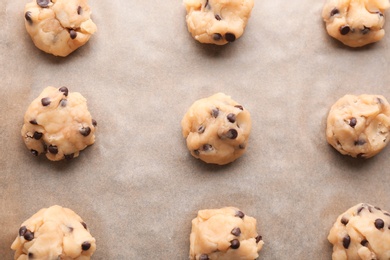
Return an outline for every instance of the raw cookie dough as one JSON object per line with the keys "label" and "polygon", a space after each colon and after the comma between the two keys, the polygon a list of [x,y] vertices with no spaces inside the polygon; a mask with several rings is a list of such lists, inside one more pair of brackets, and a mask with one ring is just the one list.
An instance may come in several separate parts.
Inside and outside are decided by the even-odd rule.
{"label": "raw cookie dough", "polygon": [[55,205],[49,208],[43,208],[22,224],[19,230],[19,234],[10,247],[15,251],[14,260],[25,260],[29,259],[46,260],[70,259],[83,260],[89,259],[96,249],[95,239],[91,236],[85,223],[76,213],[69,209]]}
{"label": "raw cookie dough", "polygon": [[182,120],[182,134],[186,139],[188,148],[192,155],[208,163],[223,165],[232,162],[241,156],[246,150],[248,140],[251,128],[251,121],[249,112],[242,106],[223,93],[218,93],[213,96],[196,101],[189,109]]}
{"label": "raw cookie dough", "polygon": [[96,26],[90,18],[91,11],[86,0],[34,0],[25,6],[24,14],[25,20],[25,26],[33,41],[37,48],[45,52],[64,57],[86,43],[97,30]]}
{"label": "raw cookie dough", "polygon": [[189,31],[195,39],[202,43],[210,43],[220,45],[235,41],[237,39],[242,35],[254,5],[254,0],[183,0],[187,11],[186,20]]}
{"label": "raw cookie dough", "polygon": [[76,92],[70,93],[66,87],[57,88],[51,87],[47,87],[43,91],[29,106],[24,117],[24,123],[21,132],[24,142],[33,155],[37,156],[42,153],[46,153],[46,157],[54,162],[63,159],[71,159],[78,156],[80,151],[84,149],[89,145],[93,144],[95,140],[95,134],[96,121],[92,119],[87,107],[86,99],[81,94]]}
{"label": "raw cookie dough", "polygon": [[385,32],[383,28],[385,20],[384,15],[385,9],[387,9],[390,5],[388,0],[327,0],[323,9],[322,16],[326,24],[326,28],[329,35],[341,41],[342,43],[351,47],[360,47],[370,43],[376,42],[383,38]]}
{"label": "raw cookie dough", "polygon": [[256,219],[246,215],[238,209],[233,207],[228,207],[220,209],[199,210],[197,217],[192,220],[192,229],[190,237],[190,260],[250,260],[257,259],[258,253],[261,249],[264,243],[261,236],[256,232]]}
{"label": "raw cookie dough", "polygon": [[369,158],[377,154],[386,146],[389,141],[388,137],[390,128],[390,107],[388,102],[383,96],[377,95],[362,95],[358,96],[350,95],[346,95],[340,99],[332,106],[327,119],[326,139],[336,150],[345,155],[349,155],[353,157]]}
{"label": "raw cookie dough", "polygon": [[389,213],[378,208],[365,203],[361,203],[349,209],[338,217],[331,230],[328,237],[329,242],[333,244],[333,249],[332,260],[385,260],[390,259],[390,215]]}

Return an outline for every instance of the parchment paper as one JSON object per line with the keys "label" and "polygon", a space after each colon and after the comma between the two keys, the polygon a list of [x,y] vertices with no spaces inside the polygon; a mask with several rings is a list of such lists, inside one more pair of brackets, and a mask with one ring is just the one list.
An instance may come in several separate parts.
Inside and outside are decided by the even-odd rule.
{"label": "parchment paper", "polygon": [[[272,0],[257,1],[243,37],[226,46],[202,45],[190,37],[185,22],[185,10],[181,1],[147,1],[143,0],[117,1],[89,0],[98,31],[87,44],[66,58],[58,58],[38,50],[33,44],[24,27],[23,9],[27,1],[0,1],[0,92],[0,206],[0,259],[13,259],[13,253],[10,247],[22,222],[42,208],[57,204],[72,209],[84,219],[97,241],[97,250],[92,259],[188,259],[191,221],[200,209],[234,206],[258,220],[258,229],[265,243],[259,259],[331,259],[332,246],[327,242],[327,235],[337,216],[358,202],[366,202],[390,211],[390,159],[390,147],[369,160],[359,160],[340,155],[325,140],[326,117],[331,105],[345,94],[381,94],[389,99],[390,66],[390,32],[381,42],[353,50],[327,36],[321,16],[323,0]],[[70,91],[78,91],[87,98],[90,112],[97,121],[96,143],[82,152],[80,157],[68,162],[50,162],[43,156],[36,158],[29,153],[20,136],[24,113],[31,102],[48,85],[59,87],[67,86]],[[222,91],[251,111],[253,126],[247,153],[241,158],[228,166],[208,165],[190,156],[181,133],[180,122],[188,107],[196,100]],[[390,21],[386,21],[385,29],[390,31]]]}

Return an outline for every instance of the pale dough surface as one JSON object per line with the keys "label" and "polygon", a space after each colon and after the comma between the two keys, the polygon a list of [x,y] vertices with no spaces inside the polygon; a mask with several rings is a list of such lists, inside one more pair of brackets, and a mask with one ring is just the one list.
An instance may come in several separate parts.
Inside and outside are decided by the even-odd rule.
{"label": "pale dough surface", "polygon": [[377,154],[386,146],[389,141],[390,121],[390,107],[388,101],[382,95],[368,95],[364,94],[359,96],[347,95],[341,98],[332,106],[328,115],[327,122],[326,136],[328,143],[341,153],[345,155],[349,155],[355,157],[369,158]]}
{"label": "pale dough surface", "polygon": [[57,88],[51,87],[47,87],[43,91],[30,105],[27,110],[24,117],[24,123],[21,132],[24,142],[33,155],[37,156],[42,153],[46,153],[46,157],[54,162],[63,159],[71,159],[78,156],[80,151],[84,149],[89,145],[93,144],[95,140],[95,135],[96,121],[92,119],[87,107],[86,99],[80,93],[76,92],[70,93],[66,87]]}
{"label": "pale dough surface", "polygon": [[385,260],[390,259],[390,214],[387,212],[371,205],[365,203],[361,203],[352,207],[338,217],[330,231],[328,238],[329,242],[333,244],[333,249],[332,260]]}
{"label": "pale dough surface", "polygon": [[192,229],[190,237],[190,260],[250,260],[257,259],[258,253],[261,249],[264,243],[261,236],[256,232],[256,219],[247,215],[235,207],[227,207],[219,209],[208,209],[199,211],[197,217],[192,220]]}
{"label": "pale dough surface", "polygon": [[25,20],[25,26],[36,47],[48,53],[58,56],[65,57],[78,48],[86,43],[90,38],[92,34],[96,33],[97,28],[90,17],[91,11],[86,0],[34,0],[26,5],[24,10]]}
{"label": "pale dough surface", "polygon": [[346,45],[353,47],[360,47],[370,43],[376,42],[382,39],[385,33],[383,27],[385,22],[384,13],[389,6],[390,5],[388,0],[327,0],[323,8],[322,16],[326,24],[326,29],[329,35],[337,39]]}
{"label": "pale dough surface", "polygon": [[194,38],[200,42],[221,45],[234,41],[242,36],[253,7],[254,5],[254,0],[184,0],[184,4],[187,12],[186,19],[188,29]]}
{"label": "pale dough surface", "polygon": [[251,122],[250,113],[241,105],[223,93],[218,93],[212,96],[198,100],[191,106],[183,118],[181,123],[182,127],[182,134],[186,139],[187,147],[193,156],[202,160],[208,163],[223,165],[232,162],[241,156],[246,150],[251,128]]}
{"label": "pale dough surface", "polygon": [[11,247],[15,251],[14,260],[25,260],[29,259],[44,260],[69,260],[73,259],[80,260],[88,260],[96,249],[95,238],[92,237],[85,222],[72,210],[56,205],[48,208],[44,208],[40,210],[30,218],[23,222],[19,230],[19,234],[14,241]]}

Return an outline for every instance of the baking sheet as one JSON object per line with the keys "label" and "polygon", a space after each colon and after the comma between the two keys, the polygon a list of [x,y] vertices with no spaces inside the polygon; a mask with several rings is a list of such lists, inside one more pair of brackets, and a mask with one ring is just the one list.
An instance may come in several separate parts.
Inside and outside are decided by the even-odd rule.
{"label": "baking sheet", "polygon": [[[390,211],[389,181],[390,147],[373,158],[363,161],[340,155],[325,142],[325,122],[329,107],[344,94],[381,94],[389,99],[390,37],[388,33],[379,43],[358,49],[347,48],[326,35],[321,16],[323,1],[299,0],[293,1],[277,0],[256,2],[243,37],[226,46],[203,45],[192,39],[186,28],[184,7],[181,1],[89,1],[98,31],[87,44],[66,58],[58,58],[44,53],[36,48],[24,29],[23,10],[27,1],[0,1],[0,56],[0,110],[0,136],[2,144],[0,148],[0,259],[12,259],[13,253],[10,248],[21,223],[41,208],[57,204],[71,208],[84,219],[98,243],[93,259],[188,259],[191,221],[200,209],[234,206],[257,219],[259,231],[265,243],[259,259],[331,259],[332,246],[326,240],[329,230],[338,215],[359,202],[366,202]],[[78,158],[68,162],[50,162],[43,156],[36,158],[30,155],[20,136],[24,113],[32,100],[48,85],[59,87],[67,86],[70,91],[78,91],[87,98],[90,112],[97,121],[96,143],[82,152]],[[253,126],[247,154],[228,166],[207,165],[191,157],[181,135],[180,121],[187,109],[195,100],[223,91],[251,111]],[[388,20],[385,29],[390,31]]]}

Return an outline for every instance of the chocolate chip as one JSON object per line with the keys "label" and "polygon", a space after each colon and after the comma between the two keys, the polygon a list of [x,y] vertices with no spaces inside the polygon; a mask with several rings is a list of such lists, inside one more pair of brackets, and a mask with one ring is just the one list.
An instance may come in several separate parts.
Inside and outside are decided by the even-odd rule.
{"label": "chocolate chip", "polygon": [[355,141],[354,144],[356,146],[360,145],[359,146],[366,144],[365,143],[367,142],[364,140],[357,140],[359,141]]}
{"label": "chocolate chip", "polygon": [[239,227],[234,228],[231,232],[231,234],[233,234],[235,236],[239,236],[241,233],[241,231]]}
{"label": "chocolate chip", "polygon": [[246,145],[244,144],[240,144],[239,147],[239,149],[245,149],[246,147]]}
{"label": "chocolate chip", "polygon": [[91,131],[90,127],[84,127],[79,130],[80,134],[81,134],[86,137],[87,136],[91,133]]}
{"label": "chocolate chip", "polygon": [[349,220],[343,217],[342,216],[341,222],[343,225],[347,225],[349,221]]}
{"label": "chocolate chip", "polygon": [[74,228],[72,227],[68,227],[69,231],[69,232],[73,232]]}
{"label": "chocolate chip", "polygon": [[77,32],[72,29],[69,31],[70,37],[71,39],[75,39],[77,36]]}
{"label": "chocolate chip", "polygon": [[45,106],[46,106],[50,105],[51,101],[50,102],[50,98],[46,97],[47,98],[42,98],[41,101],[42,105]]}
{"label": "chocolate chip", "polygon": [[343,241],[342,242],[345,249],[348,249],[349,246],[351,241],[350,236],[347,234],[343,239]]}
{"label": "chocolate chip", "polygon": [[205,6],[204,7],[206,8],[208,6],[209,0],[206,0]]}
{"label": "chocolate chip", "polygon": [[45,8],[49,6],[50,0],[36,0],[36,2],[40,7]]}
{"label": "chocolate chip", "polygon": [[25,234],[27,230],[26,226],[22,226],[21,228],[20,226],[19,232],[19,236],[24,236],[24,234]]}
{"label": "chocolate chip", "polygon": [[339,30],[342,35],[345,35],[349,33],[350,31],[350,27],[347,25],[343,26],[341,26]]}
{"label": "chocolate chip", "polygon": [[91,245],[88,241],[84,241],[86,242],[83,242],[81,246],[83,251],[89,250],[91,246]]}
{"label": "chocolate chip", "polygon": [[199,150],[194,150],[193,153],[197,156],[201,155],[200,154]]}
{"label": "chocolate chip", "polygon": [[80,6],[78,6],[77,11],[78,15],[81,15],[83,11],[82,7]]}
{"label": "chocolate chip", "polygon": [[336,8],[335,8],[331,11],[330,15],[331,17],[339,13],[339,10]]}
{"label": "chocolate chip", "polygon": [[350,120],[349,125],[353,128],[356,126],[357,122],[356,118],[354,117],[353,116]]}
{"label": "chocolate chip", "polygon": [[213,40],[218,41],[222,39],[223,38],[221,34],[217,33],[214,33],[213,36]]}
{"label": "chocolate chip", "polygon": [[65,155],[64,156],[66,160],[70,160],[74,158],[74,153]]}
{"label": "chocolate chip", "polygon": [[29,123],[34,125],[38,125],[37,121],[34,119],[32,120],[30,120]]}
{"label": "chocolate chip", "polygon": [[203,254],[199,256],[199,260],[209,260],[209,258],[207,254]]}
{"label": "chocolate chip", "polygon": [[44,152],[46,153],[48,148],[47,144],[45,143],[43,143]]}
{"label": "chocolate chip", "polygon": [[361,211],[366,207],[362,206],[361,207],[357,209],[357,214],[359,215]]}
{"label": "chocolate chip", "polygon": [[235,215],[235,216],[240,218],[244,218],[245,214],[241,211],[237,211]]}
{"label": "chocolate chip", "polygon": [[240,109],[240,110],[244,110],[243,106],[239,105],[237,105],[233,106]]}
{"label": "chocolate chip", "polygon": [[384,226],[384,221],[381,219],[376,219],[375,222],[375,227],[379,230],[383,228]]}
{"label": "chocolate chip", "polygon": [[33,137],[34,139],[39,140],[42,138],[43,134],[39,132],[34,132]]}
{"label": "chocolate chip", "polygon": [[233,129],[230,129],[227,133],[227,135],[226,133],[227,138],[232,139],[236,139],[238,135],[238,134],[237,130]]}
{"label": "chocolate chip", "polygon": [[369,27],[364,26],[364,27],[361,31],[362,34],[364,35],[368,33],[369,33],[370,29]]}
{"label": "chocolate chip", "polygon": [[31,11],[27,11],[25,14],[25,18],[27,22],[31,25],[33,24],[31,13]]}
{"label": "chocolate chip", "polygon": [[212,145],[208,144],[204,144],[202,147],[202,150],[208,152],[206,151],[211,151],[213,149]]}
{"label": "chocolate chip", "polygon": [[369,242],[365,239],[364,238],[361,242],[361,245],[365,247],[367,247],[368,243]]}
{"label": "chocolate chip", "polygon": [[49,152],[53,154],[57,154],[58,152],[58,147],[54,145],[49,145],[48,150]]}
{"label": "chocolate chip", "polygon": [[85,222],[81,222],[82,226],[87,230],[87,224]]}
{"label": "chocolate chip", "polygon": [[365,154],[363,153],[361,153],[357,155],[357,158],[362,159],[366,158],[365,157]]}
{"label": "chocolate chip", "polygon": [[60,102],[60,106],[62,107],[66,107],[67,105],[67,100],[66,99],[62,99]]}
{"label": "chocolate chip", "polygon": [[213,109],[212,110],[212,116],[215,118],[217,118],[219,114],[219,109],[217,108]]}
{"label": "chocolate chip", "polygon": [[377,14],[379,14],[379,16],[383,17],[384,16],[382,12],[378,11]]}
{"label": "chocolate chip", "polygon": [[222,20],[220,16],[217,14],[215,15],[215,19],[219,21]]}
{"label": "chocolate chip", "polygon": [[200,127],[199,125],[197,132],[198,130],[199,135],[200,134],[204,133],[205,129],[205,126],[201,125]]}
{"label": "chocolate chip", "polygon": [[262,236],[260,235],[259,234],[256,238],[256,243],[258,243],[262,240]]}
{"label": "chocolate chip", "polygon": [[230,241],[231,245],[229,246],[233,249],[238,249],[240,247],[240,243],[238,239],[232,239],[234,240]]}
{"label": "chocolate chip", "polygon": [[59,91],[63,93],[65,97],[66,96],[67,97],[69,92],[68,88],[64,86],[62,87],[61,88],[60,86]]}
{"label": "chocolate chip", "polygon": [[97,121],[93,119],[92,120],[92,124],[95,128],[97,125]]}
{"label": "chocolate chip", "polygon": [[33,154],[34,156],[38,156],[39,155],[38,151],[32,149],[30,150],[31,154]]}
{"label": "chocolate chip", "polygon": [[225,35],[225,39],[229,42],[234,42],[236,40],[236,36],[234,34],[230,33],[226,33]]}
{"label": "chocolate chip", "polygon": [[34,233],[29,230],[26,230],[25,234],[23,236],[25,240],[30,241],[34,239]]}
{"label": "chocolate chip", "polygon": [[383,214],[390,217],[390,214],[387,212],[386,212]]}
{"label": "chocolate chip", "polygon": [[236,115],[232,113],[229,113],[227,116],[228,121],[232,123],[235,123],[236,119]]}
{"label": "chocolate chip", "polygon": [[29,254],[28,252],[28,257],[31,258],[35,257],[34,256],[34,254],[30,252]]}

